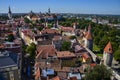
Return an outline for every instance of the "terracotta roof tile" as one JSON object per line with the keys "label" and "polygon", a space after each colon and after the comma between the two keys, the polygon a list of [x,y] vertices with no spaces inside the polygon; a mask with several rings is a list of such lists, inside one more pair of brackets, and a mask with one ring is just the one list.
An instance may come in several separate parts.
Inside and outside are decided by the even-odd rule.
{"label": "terracotta roof tile", "polygon": [[41,78],[40,77],[40,69],[38,67],[35,75],[35,79]]}
{"label": "terracotta roof tile", "polygon": [[74,28],[72,27],[63,27],[62,25],[61,30],[67,32],[65,31],[70,32],[74,32]]}
{"label": "terracotta roof tile", "polygon": [[77,78],[75,77],[70,77],[70,79],[68,80],[77,80]]}
{"label": "terracotta roof tile", "polygon": [[94,63],[90,64],[91,67],[95,67],[96,65],[96,63]]}
{"label": "terracotta roof tile", "polygon": [[54,66],[52,67],[55,71],[60,72],[70,72],[70,69],[72,68],[68,67],[62,67],[61,69],[61,66],[57,67]]}
{"label": "terracotta roof tile", "polygon": [[108,53],[112,54],[113,52],[113,50],[111,42],[109,42],[104,49],[105,52]]}
{"label": "terracotta roof tile", "polygon": [[67,58],[70,57],[68,58],[72,57],[76,57],[74,53],[72,53],[69,51],[60,51],[62,52],[57,52],[57,57],[60,58]]}
{"label": "terracotta roof tile", "polygon": [[38,51],[36,58],[39,58],[41,56],[43,58],[47,58],[49,56],[56,56],[56,50],[53,45],[41,45],[37,47],[37,53]]}
{"label": "terracotta roof tile", "polygon": [[6,47],[2,44],[1,43],[0,48],[4,48]]}
{"label": "terracotta roof tile", "polygon": [[82,57],[87,60],[87,59],[91,57],[86,53],[84,53],[83,52]]}
{"label": "terracotta roof tile", "polygon": [[63,38],[60,36],[55,36],[54,35],[53,40],[61,40]]}
{"label": "terracotta roof tile", "polygon": [[92,40],[92,36],[91,32],[87,32],[86,36],[85,37],[86,39],[91,40]]}
{"label": "terracotta roof tile", "polygon": [[43,33],[54,34],[57,33],[55,34],[59,34],[61,33],[57,30],[53,29],[45,29],[40,32]]}

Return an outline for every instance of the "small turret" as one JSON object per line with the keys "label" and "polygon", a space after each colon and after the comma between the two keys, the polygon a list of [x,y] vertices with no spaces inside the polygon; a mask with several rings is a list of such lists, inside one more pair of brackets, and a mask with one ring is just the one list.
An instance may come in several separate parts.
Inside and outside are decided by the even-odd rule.
{"label": "small turret", "polygon": [[109,42],[104,49],[103,55],[104,65],[111,66],[113,57],[113,50],[111,42]]}

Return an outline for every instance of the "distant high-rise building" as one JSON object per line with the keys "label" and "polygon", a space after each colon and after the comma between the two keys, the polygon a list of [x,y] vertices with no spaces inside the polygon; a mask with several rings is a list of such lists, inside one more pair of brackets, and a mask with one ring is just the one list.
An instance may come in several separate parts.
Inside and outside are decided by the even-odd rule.
{"label": "distant high-rise building", "polygon": [[9,5],[8,17],[11,21],[12,18],[12,13]]}
{"label": "distant high-rise building", "polygon": [[111,43],[112,42],[109,42],[104,49],[103,55],[104,65],[111,66],[113,58],[113,49]]}
{"label": "distant high-rise building", "polygon": [[50,7],[48,10],[48,14],[51,14]]}

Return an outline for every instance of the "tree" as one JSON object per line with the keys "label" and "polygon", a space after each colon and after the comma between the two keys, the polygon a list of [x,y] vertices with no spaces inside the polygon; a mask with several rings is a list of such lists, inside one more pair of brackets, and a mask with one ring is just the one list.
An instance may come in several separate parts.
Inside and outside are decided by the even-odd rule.
{"label": "tree", "polygon": [[25,17],[24,19],[25,23],[31,23],[31,21],[27,18]]}
{"label": "tree", "polygon": [[105,48],[106,44],[110,41],[109,40],[107,36],[105,36],[100,40],[99,45],[100,51],[101,51]]}
{"label": "tree", "polygon": [[71,36],[70,39],[76,39],[76,36]]}
{"label": "tree", "polygon": [[97,46],[99,44],[100,38],[101,37],[97,36],[94,38],[94,42]]}
{"label": "tree", "polygon": [[93,67],[88,66],[90,67],[87,68],[87,72],[85,74],[85,80],[110,80],[110,76],[112,75],[111,70],[107,69],[106,66],[102,65],[97,65]]}
{"label": "tree", "polygon": [[43,27],[42,26],[38,26],[37,28],[39,31],[43,30]]}
{"label": "tree", "polygon": [[71,42],[67,41],[64,41],[62,45],[62,46],[61,50],[66,51],[66,50],[70,50]]}
{"label": "tree", "polygon": [[30,46],[29,45],[26,49],[26,52],[29,53],[31,58],[34,58],[35,57],[36,45],[33,43],[31,43]]}
{"label": "tree", "polygon": [[114,54],[115,61],[116,60],[120,62],[120,47]]}
{"label": "tree", "polygon": [[15,39],[13,34],[9,34],[8,37],[8,41],[13,42],[14,38]]}

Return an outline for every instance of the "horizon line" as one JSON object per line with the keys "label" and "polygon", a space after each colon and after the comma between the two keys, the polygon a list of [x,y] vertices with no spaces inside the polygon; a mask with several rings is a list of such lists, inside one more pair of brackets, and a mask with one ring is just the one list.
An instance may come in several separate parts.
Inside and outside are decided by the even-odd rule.
{"label": "horizon line", "polygon": [[[92,15],[120,15],[120,14],[116,14],[106,13],[107,14],[103,13],[78,13],[66,12],[61,12],[63,13],[59,12],[55,12],[50,14],[79,14]],[[27,14],[31,12],[13,12],[15,13],[11,13],[14,14]],[[0,12],[0,14],[9,14],[5,12],[3,13]],[[39,14],[41,12],[35,12],[33,13]],[[42,12],[45,13],[47,12]]]}

